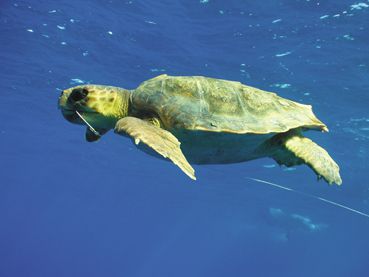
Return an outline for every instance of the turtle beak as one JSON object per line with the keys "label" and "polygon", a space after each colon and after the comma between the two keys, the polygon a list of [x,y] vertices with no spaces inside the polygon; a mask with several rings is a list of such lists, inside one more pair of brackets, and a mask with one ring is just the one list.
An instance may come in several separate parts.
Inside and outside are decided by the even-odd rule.
{"label": "turtle beak", "polygon": [[64,118],[68,121],[72,123],[79,124],[83,125],[83,123],[77,114],[74,112],[62,109],[62,114]]}
{"label": "turtle beak", "polygon": [[80,118],[76,113],[76,109],[73,104],[69,103],[73,101],[69,100],[71,93],[69,90],[63,90],[60,95],[58,101],[58,107],[61,111],[64,118],[68,121],[72,123],[79,124],[83,124],[82,120]]}
{"label": "turtle beak", "polygon": [[67,95],[66,97],[65,93],[67,93],[63,90],[60,95],[58,101],[58,108],[61,109],[65,106],[66,106]]}

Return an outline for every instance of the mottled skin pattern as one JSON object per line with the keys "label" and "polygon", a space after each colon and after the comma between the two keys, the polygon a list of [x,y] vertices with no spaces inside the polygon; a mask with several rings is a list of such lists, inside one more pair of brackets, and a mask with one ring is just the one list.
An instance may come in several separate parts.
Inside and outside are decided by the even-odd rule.
{"label": "mottled skin pattern", "polygon": [[[128,104],[130,95],[129,91],[118,87],[95,85],[83,85],[68,89],[63,91],[59,99],[59,106],[62,110],[64,118],[73,123],[80,124],[84,124],[75,111],[78,110],[89,123],[102,135],[111,129],[115,127],[116,121],[128,114]],[[84,98],[78,101],[71,101],[71,94],[73,90],[84,90],[88,91],[88,95]],[[96,141],[99,137],[94,136],[91,132],[87,127],[86,136],[87,141]]]}
{"label": "mottled skin pattern", "polygon": [[297,103],[280,97],[273,93],[267,92],[235,82],[198,76],[190,77],[176,77],[162,75],[141,83],[137,89],[130,91],[121,88],[95,85],[83,85],[64,90],[59,100],[59,105],[65,118],[73,123],[84,124],[77,112],[100,134],[96,135],[87,127],[86,136],[87,141],[94,141],[113,127],[116,133],[133,138],[140,149],[152,155],[168,158],[182,169],[188,176],[195,179],[194,170],[188,162],[200,164],[241,162],[262,157],[272,157],[280,164],[291,166],[305,163],[315,171],[319,178],[323,178],[329,183],[341,184],[338,166],[324,149],[302,135],[302,132],[310,129],[328,131],[327,126],[315,117],[310,106]]}

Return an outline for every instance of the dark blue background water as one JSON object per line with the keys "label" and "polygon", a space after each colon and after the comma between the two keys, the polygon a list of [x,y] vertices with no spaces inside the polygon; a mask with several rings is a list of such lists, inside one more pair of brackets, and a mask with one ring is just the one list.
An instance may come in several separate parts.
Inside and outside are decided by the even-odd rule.
{"label": "dark blue background water", "polygon": [[[345,210],[304,195],[275,188],[247,178],[256,178],[329,199],[368,213],[369,142],[369,2],[297,0],[271,1],[202,1],[196,0],[164,1],[49,1],[1,1],[0,8],[0,119],[0,276],[311,276],[369,276],[369,218]],[[330,127],[330,134],[310,132],[309,136],[327,149],[341,166],[343,185],[330,187],[323,182],[317,183],[313,173],[306,165],[288,170],[274,166],[274,160],[264,159],[236,165],[195,166],[198,182],[193,182],[170,163],[152,158],[135,149],[130,140],[108,133],[98,144],[84,142],[84,128],[65,122],[57,108],[57,100],[60,90],[84,82],[135,88],[141,82],[162,73],[173,75],[202,75],[240,81],[313,106],[315,113]]]}

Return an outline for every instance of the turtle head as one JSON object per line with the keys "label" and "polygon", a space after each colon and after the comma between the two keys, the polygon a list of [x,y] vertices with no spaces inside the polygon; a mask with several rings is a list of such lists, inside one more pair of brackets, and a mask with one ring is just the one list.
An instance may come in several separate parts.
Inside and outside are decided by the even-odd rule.
{"label": "turtle head", "polygon": [[60,96],[58,105],[65,119],[73,123],[83,125],[87,125],[86,138],[87,141],[96,141],[104,134],[115,126],[116,122],[121,118],[127,116],[128,112],[129,98],[129,91],[116,87],[93,85],[82,85],[63,90]]}

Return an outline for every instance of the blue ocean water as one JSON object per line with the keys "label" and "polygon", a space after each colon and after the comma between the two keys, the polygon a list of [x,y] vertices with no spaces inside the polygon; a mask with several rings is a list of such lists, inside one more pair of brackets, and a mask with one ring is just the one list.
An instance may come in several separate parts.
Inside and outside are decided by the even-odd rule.
{"label": "blue ocean water", "polygon": [[[321,197],[369,214],[369,46],[369,1],[343,0],[339,1],[293,0],[264,1],[218,0],[105,1],[99,0],[73,1],[41,1],[1,1],[0,8],[0,92],[0,276],[303,276],[369,276],[369,218],[310,196]],[[327,135],[312,131],[307,135],[326,148],[340,165],[343,185],[339,187],[316,181],[314,174],[306,165],[288,169],[275,166],[274,160],[266,159],[231,165],[194,166],[199,181],[193,182],[171,163],[153,158],[137,150],[129,139],[109,133],[96,143],[86,143],[84,137],[85,128],[66,122],[57,108],[57,100],[61,90],[84,82],[119,86],[132,89],[145,80],[163,73],[171,75],[200,75],[239,81],[262,89],[276,92],[281,96],[313,106],[316,114],[331,129]],[[293,189],[288,191],[249,178],[257,179]]]}

